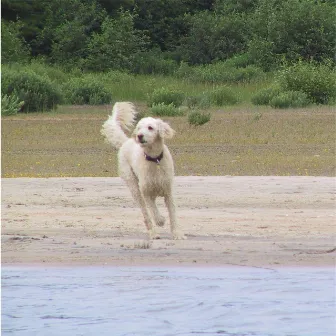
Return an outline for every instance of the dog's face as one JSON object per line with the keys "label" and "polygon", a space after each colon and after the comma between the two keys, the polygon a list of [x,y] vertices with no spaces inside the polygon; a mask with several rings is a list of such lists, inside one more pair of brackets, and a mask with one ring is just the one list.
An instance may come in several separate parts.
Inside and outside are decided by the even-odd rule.
{"label": "dog's face", "polygon": [[144,147],[149,146],[160,140],[172,138],[175,132],[168,124],[160,119],[155,119],[151,117],[147,117],[140,120],[137,125],[133,133],[136,142],[140,144],[140,146]]}

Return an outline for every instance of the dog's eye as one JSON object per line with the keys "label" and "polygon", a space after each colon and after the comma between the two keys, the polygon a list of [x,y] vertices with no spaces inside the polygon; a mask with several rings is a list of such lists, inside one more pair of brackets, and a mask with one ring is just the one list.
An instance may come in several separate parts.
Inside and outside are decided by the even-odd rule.
{"label": "dog's eye", "polygon": [[148,126],[148,130],[152,131],[153,129],[153,127],[152,126]]}

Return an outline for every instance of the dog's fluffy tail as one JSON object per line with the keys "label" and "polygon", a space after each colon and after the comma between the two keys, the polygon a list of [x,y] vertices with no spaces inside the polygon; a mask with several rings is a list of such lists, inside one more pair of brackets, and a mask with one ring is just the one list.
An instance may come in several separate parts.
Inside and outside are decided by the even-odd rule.
{"label": "dog's fluffy tail", "polygon": [[114,106],[111,114],[108,119],[102,126],[101,133],[112,146],[118,149],[122,146],[122,144],[128,140],[128,138],[124,131],[128,131],[130,127],[134,125],[135,118],[137,113],[133,104],[129,102],[117,102]]}

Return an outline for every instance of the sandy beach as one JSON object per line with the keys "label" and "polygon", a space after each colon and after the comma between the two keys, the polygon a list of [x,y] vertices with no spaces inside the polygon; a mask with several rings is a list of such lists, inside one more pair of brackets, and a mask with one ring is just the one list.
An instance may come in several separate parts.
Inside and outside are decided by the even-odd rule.
{"label": "sandy beach", "polygon": [[[331,177],[278,177],[274,176],[258,177],[235,177],[231,176],[213,177],[192,176],[175,178],[175,194],[178,220],[188,239],[184,241],[173,240],[170,234],[169,223],[158,229],[162,239],[149,241],[139,208],[135,204],[128,189],[120,178],[28,178],[2,179],[2,264],[86,265],[242,265],[258,267],[287,266],[331,266],[335,264],[336,251],[335,230],[336,219],[335,198],[335,179]],[[163,202],[159,200],[158,204],[164,215],[168,218]]]}

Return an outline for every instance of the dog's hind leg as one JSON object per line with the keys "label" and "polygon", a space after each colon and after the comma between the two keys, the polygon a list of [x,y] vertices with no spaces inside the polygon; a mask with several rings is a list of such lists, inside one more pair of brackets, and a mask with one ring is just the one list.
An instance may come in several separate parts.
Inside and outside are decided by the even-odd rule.
{"label": "dog's hind leg", "polygon": [[158,211],[158,214],[156,218],[156,225],[160,227],[163,227],[165,223],[165,219],[164,216],[162,216]]}
{"label": "dog's hind leg", "polygon": [[162,227],[163,227],[165,223],[165,219],[164,216],[161,215],[158,209],[155,201],[156,197],[152,196],[148,196],[152,198],[151,209],[152,207],[153,213],[154,222],[157,226]]}

